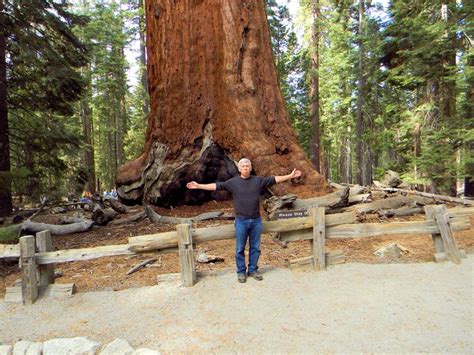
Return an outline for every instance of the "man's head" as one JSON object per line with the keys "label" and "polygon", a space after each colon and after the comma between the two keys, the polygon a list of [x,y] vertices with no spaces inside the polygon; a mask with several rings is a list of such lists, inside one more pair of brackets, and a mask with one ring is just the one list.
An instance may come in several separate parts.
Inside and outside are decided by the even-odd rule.
{"label": "man's head", "polygon": [[246,158],[242,158],[238,163],[238,169],[240,173],[242,178],[248,178],[250,175],[252,168],[250,160]]}

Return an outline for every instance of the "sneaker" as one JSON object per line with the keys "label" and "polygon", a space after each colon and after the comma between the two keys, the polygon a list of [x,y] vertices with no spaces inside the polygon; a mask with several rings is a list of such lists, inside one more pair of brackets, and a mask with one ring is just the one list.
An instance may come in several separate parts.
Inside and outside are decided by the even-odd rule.
{"label": "sneaker", "polygon": [[245,283],[246,281],[246,275],[242,273],[243,274],[238,274],[238,282],[241,283]]}
{"label": "sneaker", "polygon": [[258,272],[249,272],[248,275],[249,277],[253,277],[254,279],[258,281],[262,281],[263,280],[263,276],[257,271]]}

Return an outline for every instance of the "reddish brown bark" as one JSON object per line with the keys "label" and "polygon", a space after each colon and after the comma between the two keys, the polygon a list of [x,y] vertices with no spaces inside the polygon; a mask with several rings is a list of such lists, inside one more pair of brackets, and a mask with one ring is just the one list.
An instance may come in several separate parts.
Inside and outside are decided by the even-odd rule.
{"label": "reddish brown bark", "polygon": [[[191,179],[206,183],[224,180],[238,173],[234,162],[245,156],[251,159],[257,175],[286,175],[295,167],[303,171],[303,181],[290,189],[294,194],[324,194],[327,190],[327,183],[313,168],[298,144],[290,123],[280,90],[270,44],[270,36],[262,0],[235,1],[231,0],[146,0],[148,79],[151,105],[144,151],[140,157],[119,169],[117,179],[121,198],[132,200],[144,196],[145,201],[165,206],[183,203],[198,203],[210,198],[217,198],[216,193],[187,191],[184,184]],[[276,185],[274,192],[280,194],[289,191],[290,183]]]}

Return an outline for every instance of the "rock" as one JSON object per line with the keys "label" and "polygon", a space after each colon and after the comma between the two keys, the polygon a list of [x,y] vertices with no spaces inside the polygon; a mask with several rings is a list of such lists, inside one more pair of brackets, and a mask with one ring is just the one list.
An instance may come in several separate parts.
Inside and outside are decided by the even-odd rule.
{"label": "rock", "polygon": [[49,340],[43,343],[43,355],[72,354],[90,355],[94,355],[99,347],[100,347],[100,343],[95,342],[91,341],[86,338],[82,337],[78,337],[74,338],[62,338]]}
{"label": "rock", "polygon": [[196,260],[197,262],[202,263],[207,263],[209,262],[209,258],[208,257],[204,251],[200,251]]}
{"label": "rock", "polygon": [[32,342],[24,340],[19,340],[21,341],[16,342],[13,347],[13,355],[25,355],[28,348],[31,344],[33,344]]}
{"label": "rock", "polygon": [[134,350],[125,339],[118,338],[103,347],[103,349],[100,353],[100,355],[128,355],[133,354]]}
{"label": "rock", "polygon": [[393,257],[398,258],[402,256],[404,254],[409,253],[409,250],[395,243],[390,243],[375,251],[373,254],[382,258],[385,257]]}
{"label": "rock", "polygon": [[138,348],[140,349],[136,349],[133,353],[133,355],[158,355],[162,354],[158,351],[145,348]]}
{"label": "rock", "polygon": [[43,353],[43,343],[39,342],[35,342],[37,343],[32,343],[28,348],[25,355],[42,355]]}
{"label": "rock", "polygon": [[8,345],[0,345],[0,355],[12,355],[13,347],[14,346]]}
{"label": "rock", "polygon": [[200,250],[197,257],[196,261],[200,263],[206,263],[223,262],[225,259],[222,257],[211,255],[207,255],[204,250]]}

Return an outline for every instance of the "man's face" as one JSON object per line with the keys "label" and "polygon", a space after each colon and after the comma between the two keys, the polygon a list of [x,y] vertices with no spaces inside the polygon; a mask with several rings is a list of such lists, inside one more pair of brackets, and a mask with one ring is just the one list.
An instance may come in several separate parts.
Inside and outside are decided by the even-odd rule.
{"label": "man's face", "polygon": [[241,177],[246,178],[247,178],[250,176],[251,170],[252,169],[250,164],[246,162],[244,162],[239,165],[239,171],[241,175]]}

